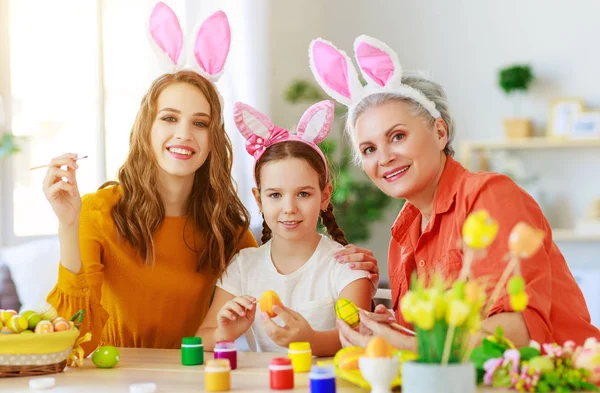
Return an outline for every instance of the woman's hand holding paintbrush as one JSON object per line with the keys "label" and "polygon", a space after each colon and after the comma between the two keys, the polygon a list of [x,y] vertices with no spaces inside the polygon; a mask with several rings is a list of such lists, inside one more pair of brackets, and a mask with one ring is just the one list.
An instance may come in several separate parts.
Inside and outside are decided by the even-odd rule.
{"label": "woman's hand holding paintbrush", "polygon": [[47,171],[43,183],[43,190],[46,197],[50,203],[59,221],[60,227],[70,227],[78,224],[81,207],[81,197],[77,186],[76,173],[77,166],[76,160],[78,159],[77,154],[70,153],[54,158],[47,167]]}

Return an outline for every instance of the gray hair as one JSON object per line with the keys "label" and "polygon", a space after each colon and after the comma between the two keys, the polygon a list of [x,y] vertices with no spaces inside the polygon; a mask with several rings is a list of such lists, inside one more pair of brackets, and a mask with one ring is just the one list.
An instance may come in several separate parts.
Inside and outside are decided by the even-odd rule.
{"label": "gray hair", "polygon": [[[426,109],[421,106],[418,102],[397,93],[389,92],[383,92],[370,95],[366,97],[348,114],[346,125],[346,131],[351,139],[354,153],[354,159],[356,163],[361,163],[361,154],[358,148],[358,143],[355,130],[355,125],[357,120],[360,115],[370,108],[379,106],[391,101],[402,102],[406,102],[410,104],[410,109],[415,116],[419,116],[425,119],[433,126],[435,120]],[[453,156],[455,152],[451,145],[454,138],[455,128],[454,122],[450,112],[446,94],[442,86],[435,82],[419,77],[402,77],[402,83],[420,91],[431,101],[434,103],[436,108],[440,113],[448,128],[448,141],[443,151],[448,155]]]}

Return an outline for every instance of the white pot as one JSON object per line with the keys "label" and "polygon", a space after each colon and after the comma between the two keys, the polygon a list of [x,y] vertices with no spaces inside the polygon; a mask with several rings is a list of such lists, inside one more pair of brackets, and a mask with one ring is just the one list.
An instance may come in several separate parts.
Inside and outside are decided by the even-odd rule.
{"label": "white pot", "polygon": [[476,375],[474,365],[470,362],[458,364],[449,364],[444,366],[440,364],[430,364],[408,361],[403,364],[402,371],[402,393],[475,393],[476,389]]}

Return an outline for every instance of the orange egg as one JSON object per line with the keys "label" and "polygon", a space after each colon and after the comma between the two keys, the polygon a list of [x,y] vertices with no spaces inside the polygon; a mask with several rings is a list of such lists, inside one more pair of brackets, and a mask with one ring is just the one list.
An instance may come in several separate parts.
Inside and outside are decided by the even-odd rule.
{"label": "orange egg", "polygon": [[359,368],[358,359],[364,355],[365,351],[362,347],[348,347],[342,349],[338,351],[334,359],[334,361],[340,369],[345,370],[355,370]]}
{"label": "orange egg", "polygon": [[366,348],[365,353],[366,357],[377,358],[383,358],[392,357],[392,352],[391,347],[387,341],[379,336],[374,336],[369,342]]}
{"label": "orange egg", "polygon": [[268,290],[263,293],[260,299],[260,308],[261,312],[265,312],[272,318],[276,317],[276,315],[271,308],[275,305],[280,307],[284,307],[278,295],[273,290]]}

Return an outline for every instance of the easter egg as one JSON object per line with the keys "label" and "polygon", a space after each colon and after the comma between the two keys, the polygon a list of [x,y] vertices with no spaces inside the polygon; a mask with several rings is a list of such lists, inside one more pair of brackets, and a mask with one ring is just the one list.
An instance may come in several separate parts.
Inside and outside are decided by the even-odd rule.
{"label": "easter egg", "polygon": [[4,327],[0,329],[0,334],[11,334],[15,333],[7,326],[4,326]]}
{"label": "easter egg", "polygon": [[513,309],[515,312],[519,312],[524,311],[528,304],[528,297],[527,293],[523,291],[515,295],[510,295],[509,300],[510,300],[510,304]]}
{"label": "easter egg", "polygon": [[528,258],[534,255],[542,245],[545,234],[542,230],[538,230],[523,222],[519,222],[513,228],[509,237],[509,249],[512,255],[522,258]]}
{"label": "easter egg", "polygon": [[374,336],[367,345],[365,352],[365,356],[373,358],[386,358],[392,356],[392,351],[390,346],[388,342],[383,338],[378,336]]}
{"label": "easter egg", "polygon": [[45,304],[42,308],[40,312],[40,315],[43,320],[46,320],[51,321],[57,318],[58,314],[55,308],[50,304]]}
{"label": "easter egg", "polygon": [[41,321],[41,316],[37,313],[34,311],[29,310],[22,313],[21,314],[28,322],[28,329],[34,330],[36,325]]}
{"label": "easter egg", "polygon": [[359,325],[360,322],[359,311],[358,307],[351,301],[345,298],[341,298],[335,303],[335,308],[336,316],[340,319],[347,323],[350,327],[354,328]]}
{"label": "easter egg", "polygon": [[15,310],[0,310],[0,321],[1,319],[5,326],[6,325],[7,325],[10,320],[12,319],[12,317],[18,314]]}
{"label": "easter egg", "polygon": [[491,218],[488,212],[484,210],[477,210],[468,215],[462,227],[462,234],[464,243],[470,248],[476,250],[480,250],[488,247],[496,237],[498,230],[498,222]]}
{"label": "easter egg", "polygon": [[35,329],[35,333],[40,334],[52,333],[54,332],[54,328],[51,322],[47,320],[42,320],[36,325]]}
{"label": "easter egg", "polygon": [[263,293],[260,299],[259,303],[261,312],[265,312],[272,318],[276,317],[276,315],[271,308],[275,305],[282,307],[283,305],[278,295],[273,290],[268,290]]}
{"label": "easter egg", "polygon": [[19,333],[27,329],[28,326],[26,318],[23,317],[18,315],[14,315],[8,323],[7,325],[13,332],[18,333]]}
{"label": "easter egg", "polygon": [[524,279],[520,276],[515,276],[510,279],[508,283],[507,288],[508,293],[512,295],[516,295],[524,291],[525,285]]}
{"label": "easter egg", "polygon": [[342,349],[337,352],[334,358],[334,362],[340,369],[345,370],[355,370],[359,368],[358,359],[365,354],[365,350],[360,347],[348,347]]}
{"label": "easter egg", "polygon": [[59,317],[52,321],[55,333],[56,332],[69,330],[70,329],[70,325],[68,321],[61,317]]}
{"label": "easter egg", "polygon": [[103,346],[98,348],[93,352],[92,357],[92,361],[97,367],[102,368],[111,368],[117,365],[120,359],[120,354],[116,347],[110,346]]}

